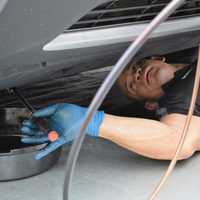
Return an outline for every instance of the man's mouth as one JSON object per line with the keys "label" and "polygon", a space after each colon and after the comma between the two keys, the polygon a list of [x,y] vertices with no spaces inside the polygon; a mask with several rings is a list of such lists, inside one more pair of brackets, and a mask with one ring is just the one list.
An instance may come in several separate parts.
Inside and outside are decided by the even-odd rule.
{"label": "man's mouth", "polygon": [[148,85],[150,84],[152,77],[152,73],[153,67],[150,67],[145,70],[145,74],[143,75],[145,75],[145,79]]}

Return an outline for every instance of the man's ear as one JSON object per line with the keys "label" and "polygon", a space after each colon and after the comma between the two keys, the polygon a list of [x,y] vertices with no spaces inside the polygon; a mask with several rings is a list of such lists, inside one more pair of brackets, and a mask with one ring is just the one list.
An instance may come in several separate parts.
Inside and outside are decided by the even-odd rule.
{"label": "man's ear", "polygon": [[148,110],[153,111],[159,108],[157,107],[159,106],[157,102],[151,101],[147,101],[146,103],[145,101],[145,106],[144,107]]}
{"label": "man's ear", "polygon": [[166,57],[162,56],[152,56],[151,59],[154,60],[161,60],[159,61],[165,62],[166,61]]}

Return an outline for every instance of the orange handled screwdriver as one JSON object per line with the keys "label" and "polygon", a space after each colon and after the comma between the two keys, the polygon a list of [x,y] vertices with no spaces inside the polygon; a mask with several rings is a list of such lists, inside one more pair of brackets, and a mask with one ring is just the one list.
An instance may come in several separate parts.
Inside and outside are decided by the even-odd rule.
{"label": "orange handled screwdriver", "polygon": [[34,124],[43,132],[48,135],[48,139],[52,142],[56,141],[59,137],[59,134],[55,131],[50,129],[49,126],[50,128],[49,124],[49,120],[46,118],[38,118],[33,116],[33,113],[36,111],[31,104],[27,101],[19,90],[20,89],[14,88],[10,91],[12,91],[24,106],[30,111],[31,115],[30,119],[31,119]]}

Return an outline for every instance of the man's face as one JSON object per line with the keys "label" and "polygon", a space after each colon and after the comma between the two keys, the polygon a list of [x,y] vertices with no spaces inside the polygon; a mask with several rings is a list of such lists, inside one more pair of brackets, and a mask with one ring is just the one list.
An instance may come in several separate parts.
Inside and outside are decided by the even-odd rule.
{"label": "man's face", "polygon": [[131,67],[123,73],[119,79],[119,84],[124,92],[130,97],[137,99],[145,99],[154,100],[160,98],[164,93],[162,89],[162,85],[163,85],[173,78],[175,69],[175,67],[160,60],[154,60],[150,59],[145,61],[142,65],[142,67]]}

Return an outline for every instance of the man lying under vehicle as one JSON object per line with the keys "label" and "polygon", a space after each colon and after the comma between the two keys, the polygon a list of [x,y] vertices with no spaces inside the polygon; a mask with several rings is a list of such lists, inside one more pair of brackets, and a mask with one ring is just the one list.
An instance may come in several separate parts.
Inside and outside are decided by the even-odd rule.
{"label": "man lying under vehicle", "polygon": [[[183,129],[190,102],[196,68],[196,62],[192,64],[170,64],[165,62],[165,58],[155,57],[149,59],[145,59],[135,64],[132,64],[125,69],[119,78],[118,82],[123,92],[131,98],[146,101],[145,105],[147,109],[155,109],[160,121],[140,118],[128,117],[121,117],[108,114],[101,111],[97,111],[90,122],[86,131],[87,135],[94,137],[99,137],[107,139],[129,150],[141,155],[154,159],[171,160],[174,154]],[[46,147],[37,153],[36,159],[40,159],[61,146],[72,141],[76,135],[87,109],[73,104],[64,103],[56,104],[41,109],[34,113],[35,117],[49,117],[52,130],[56,130],[59,134],[59,139],[54,142],[49,143]],[[178,159],[180,160],[189,158],[195,152],[200,150],[200,95],[198,95],[197,102],[189,130],[189,132]],[[23,122],[22,134],[30,136],[22,138],[22,142],[27,143],[42,143],[49,142],[47,136],[40,132],[32,122],[29,120]]]}

